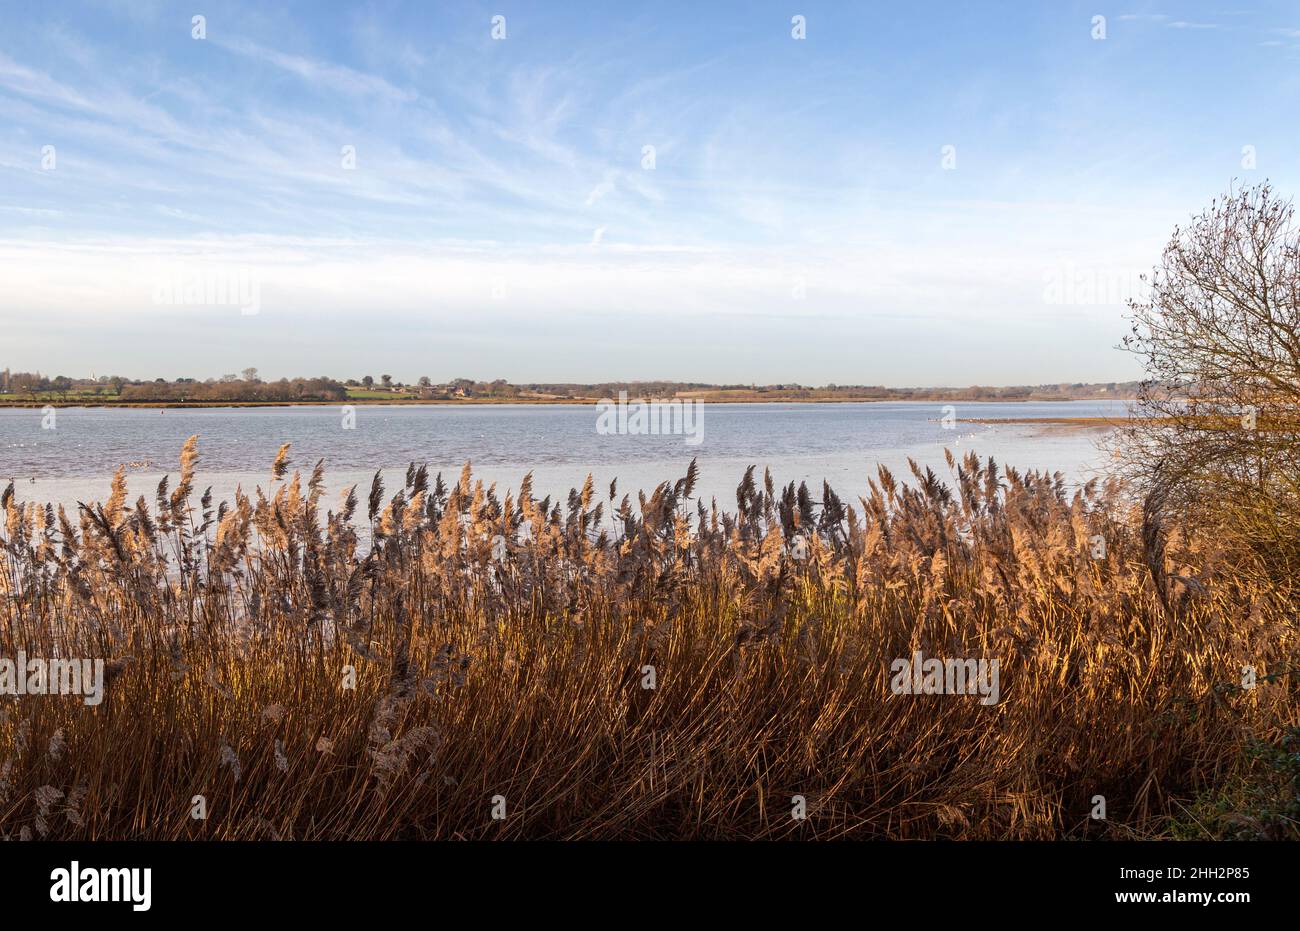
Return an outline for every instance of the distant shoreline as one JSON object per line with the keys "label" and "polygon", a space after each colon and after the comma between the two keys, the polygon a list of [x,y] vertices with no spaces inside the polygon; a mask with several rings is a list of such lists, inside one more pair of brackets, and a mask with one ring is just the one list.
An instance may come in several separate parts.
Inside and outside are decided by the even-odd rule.
{"label": "distant shoreline", "polygon": [[[595,405],[607,397],[542,399],[526,398],[390,399],[376,398],[336,400],[286,401],[221,401],[211,400],[187,402],[169,401],[91,401],[79,399],[60,402],[52,399],[22,400],[0,399],[0,409],[42,409],[47,406],[56,408],[181,409],[332,407],[351,406],[500,406]],[[661,402],[698,400],[709,404],[856,404],[860,403],[963,404],[1006,404],[1099,402],[1133,400],[1125,398],[1059,398],[965,399],[950,397],[900,399],[888,398],[746,398],[742,399],[678,396],[671,398],[629,398],[630,403],[649,401]],[[963,422],[986,423],[1045,423],[1054,421],[1096,420],[1104,422],[1107,418],[998,418],[994,419],[964,418]]]}
{"label": "distant shoreline", "polygon": [[1046,417],[1038,418],[1016,417],[992,418],[959,418],[957,422],[987,425],[1001,425],[1034,426],[1043,428],[1046,433],[1061,430],[1091,430],[1118,429],[1127,424],[1131,426],[1137,422],[1151,422],[1149,418],[1121,418],[1086,416],[1079,417]]}

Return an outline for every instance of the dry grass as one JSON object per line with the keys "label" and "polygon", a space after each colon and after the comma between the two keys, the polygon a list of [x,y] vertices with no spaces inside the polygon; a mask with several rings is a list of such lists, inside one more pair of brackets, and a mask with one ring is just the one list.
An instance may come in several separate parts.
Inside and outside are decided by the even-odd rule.
{"label": "dry grass", "polygon": [[[0,698],[0,835],[57,838],[1057,838],[1165,835],[1195,797],[1249,774],[1248,741],[1276,741],[1296,723],[1296,630],[1277,591],[1246,587],[1213,539],[1188,539],[1143,517],[1114,483],[1069,493],[1058,477],[1014,472],[967,456],[951,489],[921,470],[906,487],[883,470],[858,506],[744,477],[733,514],[691,500],[692,475],[633,502],[586,487],[561,503],[534,499],[528,480],[504,502],[465,471],[451,489],[414,467],[391,499],[377,483],[358,515],[355,493],[334,512],[322,512],[320,464],[305,483],[282,449],[269,488],[219,508],[193,490],[198,448],[189,441],[176,488],[129,506],[120,472],[108,501],[73,515],[6,497],[0,577],[0,656],[92,656],[109,660],[107,697],[97,708],[64,696]],[[920,648],[926,655],[999,659],[1002,702],[986,708],[975,697],[890,695],[888,665]],[[1277,677],[1248,692],[1237,685],[1245,664]],[[1093,795],[1107,797],[1107,821],[1089,819]],[[791,818],[793,795],[807,798],[807,820]],[[1089,537],[1105,536],[1106,558],[1093,559]],[[190,817],[196,795],[205,796],[207,820]],[[807,541],[807,559],[791,557],[795,534]],[[492,819],[493,796],[505,797],[505,820]],[[644,667],[654,666],[656,689],[643,688]]]}

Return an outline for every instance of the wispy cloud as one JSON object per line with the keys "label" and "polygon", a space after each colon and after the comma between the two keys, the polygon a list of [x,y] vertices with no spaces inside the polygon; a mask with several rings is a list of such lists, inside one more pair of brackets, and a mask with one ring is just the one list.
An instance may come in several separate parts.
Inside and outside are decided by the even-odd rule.
{"label": "wispy cloud", "polygon": [[351,95],[382,97],[394,102],[407,103],[417,100],[418,96],[414,91],[398,88],[382,77],[357,71],[351,68],[285,53],[261,45],[242,37],[225,38],[218,36],[210,40],[213,44],[239,55],[269,64],[287,73],[295,75],[315,91],[336,92]]}
{"label": "wispy cloud", "polygon": [[1221,24],[1208,22],[1198,22],[1179,19],[1174,19],[1166,14],[1138,13],[1120,14],[1119,21],[1155,24],[1174,29],[1222,29]]}

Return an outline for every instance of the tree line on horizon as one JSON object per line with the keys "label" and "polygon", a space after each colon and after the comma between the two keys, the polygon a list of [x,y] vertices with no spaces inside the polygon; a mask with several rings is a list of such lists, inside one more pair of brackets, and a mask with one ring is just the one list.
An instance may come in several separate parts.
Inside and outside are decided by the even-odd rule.
{"label": "tree line on horizon", "polygon": [[0,399],[27,400],[154,402],[323,402],[374,397],[382,391],[403,399],[438,400],[479,399],[522,400],[614,398],[625,392],[630,398],[659,398],[686,395],[711,400],[776,398],[794,400],[1059,400],[1106,398],[1133,399],[1140,395],[1141,382],[1071,382],[1015,386],[921,387],[893,388],[877,385],[838,385],[808,386],[797,383],[756,384],[685,382],[662,380],[587,383],[512,383],[502,379],[485,381],[459,377],[439,384],[426,375],[409,385],[387,374],[340,380],[327,376],[261,379],[256,368],[247,368],[240,374],[227,374],[218,378],[134,379],[118,375],[91,378],[51,377],[38,372],[0,371]]}

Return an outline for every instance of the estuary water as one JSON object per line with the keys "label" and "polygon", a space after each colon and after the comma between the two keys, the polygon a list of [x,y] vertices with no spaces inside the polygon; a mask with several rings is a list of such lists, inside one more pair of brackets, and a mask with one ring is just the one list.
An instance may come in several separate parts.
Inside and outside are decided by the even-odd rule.
{"label": "estuary water", "polygon": [[1049,424],[969,423],[964,418],[1124,417],[1127,405],[1121,401],[990,403],[928,402],[702,405],[696,436],[602,433],[595,405],[384,405],[173,409],[59,408],[51,415],[38,409],[0,409],[0,483],[13,478],[19,500],[65,504],[105,499],[114,470],[127,464],[130,496],[145,495],[149,502],[161,477],[177,474],[180,445],[191,435],[199,434],[198,490],[211,486],[217,500],[230,497],[236,486],[269,488],[271,463],[282,443],[291,443],[292,467],[307,473],[322,458],[331,496],[359,483],[363,499],[375,471],[381,471],[389,492],[401,487],[408,462],[425,463],[451,485],[468,459],[476,476],[495,483],[502,496],[532,470],[536,495],[565,494],[593,473],[599,498],[617,478],[618,496],[680,477],[694,456],[701,467],[696,494],[734,510],[736,486],[749,464],[770,468],[777,484],[806,481],[818,496],[824,479],[847,501],[864,492],[879,463],[907,479],[909,457],[949,479],[944,448],[959,457],[971,450],[1017,468],[1059,471],[1073,484],[1104,475],[1108,459],[1097,443],[1107,431]]}

